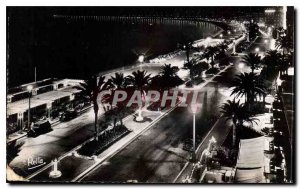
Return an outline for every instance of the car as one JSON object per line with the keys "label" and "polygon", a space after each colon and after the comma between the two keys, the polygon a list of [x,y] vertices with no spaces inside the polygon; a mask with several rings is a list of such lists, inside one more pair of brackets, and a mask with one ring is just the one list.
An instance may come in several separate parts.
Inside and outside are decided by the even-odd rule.
{"label": "car", "polygon": [[68,121],[77,117],[78,114],[76,110],[68,110],[64,112],[60,117],[60,121]]}
{"label": "car", "polygon": [[52,130],[52,128],[50,122],[47,120],[41,120],[37,122],[33,124],[33,125],[29,131],[27,132],[27,136],[30,137],[34,137],[39,135],[42,134],[46,133]]}

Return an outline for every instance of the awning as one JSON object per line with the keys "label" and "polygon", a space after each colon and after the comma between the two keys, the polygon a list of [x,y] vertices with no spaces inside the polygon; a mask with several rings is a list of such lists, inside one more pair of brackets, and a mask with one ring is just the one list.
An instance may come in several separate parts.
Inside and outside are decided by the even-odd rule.
{"label": "awning", "polygon": [[257,168],[255,169],[236,169],[235,182],[236,183],[260,183],[264,182],[263,168]]}
{"label": "awning", "polygon": [[239,155],[238,156],[236,168],[235,182],[238,183],[259,183],[264,182],[264,157],[265,141],[265,137],[264,136],[250,139],[245,139],[240,141]]}
{"label": "awning", "polygon": [[263,135],[262,137],[260,137],[249,139],[245,139],[240,141],[239,155],[238,156],[236,168],[259,168],[264,166],[264,153],[265,139]]}

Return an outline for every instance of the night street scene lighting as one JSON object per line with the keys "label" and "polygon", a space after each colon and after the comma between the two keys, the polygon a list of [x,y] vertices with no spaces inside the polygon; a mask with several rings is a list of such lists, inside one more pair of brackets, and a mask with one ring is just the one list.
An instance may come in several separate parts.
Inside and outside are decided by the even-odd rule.
{"label": "night street scene lighting", "polygon": [[231,184],[248,183],[295,184],[295,101],[294,40],[296,36],[294,29],[294,7],[287,6],[217,7],[52,7],[8,7],[6,12],[7,44],[6,154],[7,183],[83,183],[106,184],[142,183]]}

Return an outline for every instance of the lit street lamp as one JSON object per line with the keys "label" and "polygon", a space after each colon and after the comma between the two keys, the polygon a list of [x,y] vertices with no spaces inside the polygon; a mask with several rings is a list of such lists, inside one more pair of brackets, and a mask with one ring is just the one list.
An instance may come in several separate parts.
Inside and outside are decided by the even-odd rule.
{"label": "lit street lamp", "polygon": [[195,121],[196,114],[198,110],[199,104],[192,104],[191,107],[191,111],[193,114],[193,148],[191,160],[192,161],[194,162],[196,159],[196,152],[195,154],[196,148],[196,119]]}
{"label": "lit street lamp", "polygon": [[244,67],[244,63],[241,63],[241,61],[238,65],[239,70],[240,69],[243,69]]}
{"label": "lit street lamp", "polygon": [[276,85],[277,83],[276,87],[278,92],[282,91],[281,90],[281,86],[283,81],[279,78],[281,77],[279,75],[276,81]]}
{"label": "lit street lamp", "polygon": [[144,57],[145,59],[144,55],[140,55],[138,58],[138,60],[140,63],[144,62]]}
{"label": "lit street lamp", "polygon": [[265,38],[264,43],[267,44],[268,42],[267,38],[266,40]]}
{"label": "lit street lamp", "polygon": [[255,52],[257,53],[261,50],[258,48],[259,47],[255,48]]}
{"label": "lit street lamp", "polygon": [[139,55],[138,60],[139,63],[140,61],[140,67],[141,69],[145,58],[145,56],[144,55]]}
{"label": "lit street lamp", "polygon": [[32,85],[28,85],[27,87],[28,95],[28,103],[29,101],[28,105],[29,103],[28,112],[28,129],[30,129],[30,110],[31,106],[30,101],[31,96],[33,87]]}
{"label": "lit street lamp", "polygon": [[220,34],[220,38],[223,38],[223,34]]}

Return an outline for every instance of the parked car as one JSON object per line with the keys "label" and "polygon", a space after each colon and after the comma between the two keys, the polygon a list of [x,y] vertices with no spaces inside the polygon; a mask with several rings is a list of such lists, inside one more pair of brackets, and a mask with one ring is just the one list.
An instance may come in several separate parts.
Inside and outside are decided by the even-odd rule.
{"label": "parked car", "polygon": [[68,110],[64,112],[60,117],[60,121],[68,121],[77,117],[78,114],[76,110]]}
{"label": "parked car", "polygon": [[42,120],[40,121],[39,121],[33,124],[33,125],[29,131],[27,132],[27,136],[30,137],[34,137],[39,135],[42,134],[46,133],[52,130],[50,122],[47,120]]}

